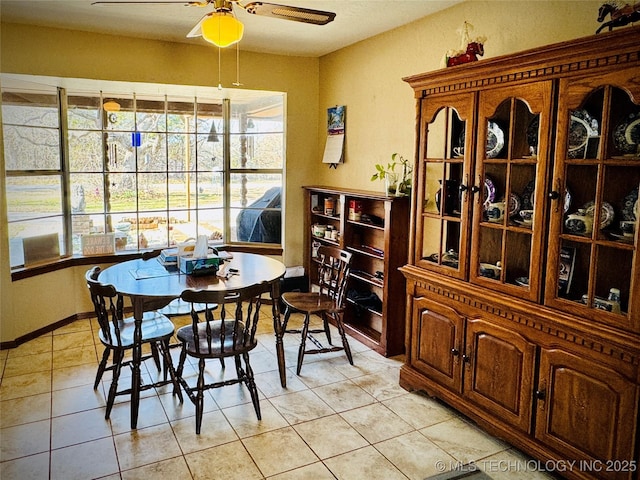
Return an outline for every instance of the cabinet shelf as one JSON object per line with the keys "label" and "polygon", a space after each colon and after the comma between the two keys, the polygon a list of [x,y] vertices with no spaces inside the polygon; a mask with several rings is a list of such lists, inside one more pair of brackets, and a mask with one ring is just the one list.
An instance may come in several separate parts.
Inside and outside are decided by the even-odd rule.
{"label": "cabinet shelf", "polygon": [[340,216],[334,215],[325,215],[324,213],[318,212],[312,212],[312,215],[319,218],[329,220],[338,221],[340,220]]}
{"label": "cabinet shelf", "polygon": [[380,288],[384,288],[384,284],[383,280],[367,272],[361,271],[357,271],[351,270],[350,275],[351,277],[366,283]]}
{"label": "cabinet shelf", "polygon": [[376,310],[369,307],[363,306],[352,300],[347,298],[347,302],[355,306],[359,309],[365,310],[370,313],[378,316],[382,317],[382,312]]}
{"label": "cabinet shelf", "polygon": [[360,226],[365,228],[369,228],[376,229],[381,231],[385,231],[384,225],[379,226],[372,223],[362,222],[363,221],[348,220],[347,223],[354,225]]}
{"label": "cabinet shelf", "polygon": [[372,247],[361,246],[357,247],[347,246],[347,250],[354,253],[368,256],[369,257],[384,260],[384,252],[378,249],[375,249]]}
{"label": "cabinet shelf", "polygon": [[[316,212],[305,217],[305,266],[312,284],[316,282],[317,263],[313,256],[314,243],[330,244],[353,253],[347,291],[354,289],[365,295],[374,294],[378,297],[371,305],[382,304],[380,311],[357,304],[347,297],[343,321],[349,333],[382,355],[390,356],[404,353],[405,327],[404,313],[406,302],[405,281],[398,268],[406,264],[408,255],[408,242],[410,198],[389,196],[379,192],[357,190],[320,186],[307,186],[305,190],[306,211],[311,213],[313,205],[322,206],[327,198],[333,199],[336,206],[336,216],[325,216]],[[330,223],[341,232],[337,241],[313,237],[311,227],[312,223]],[[368,217],[373,221],[349,219],[349,206],[362,215],[363,220]],[[375,272],[382,272],[382,279],[375,276]]]}

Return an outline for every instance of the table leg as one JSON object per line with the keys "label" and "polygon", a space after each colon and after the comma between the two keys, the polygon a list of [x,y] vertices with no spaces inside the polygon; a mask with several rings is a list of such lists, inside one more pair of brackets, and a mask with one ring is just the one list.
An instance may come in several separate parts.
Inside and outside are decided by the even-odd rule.
{"label": "table leg", "polygon": [[144,312],[144,302],[142,298],[138,298],[132,297],[133,312],[135,325],[134,332],[132,355],[131,413],[131,429],[136,429],[138,416],[140,395],[141,375],[140,369],[142,353],[142,323]]}

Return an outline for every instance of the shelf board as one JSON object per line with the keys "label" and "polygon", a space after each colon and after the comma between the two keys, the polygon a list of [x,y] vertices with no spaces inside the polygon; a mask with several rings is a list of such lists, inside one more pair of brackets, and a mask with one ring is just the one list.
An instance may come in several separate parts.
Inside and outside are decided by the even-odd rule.
{"label": "shelf board", "polygon": [[384,253],[379,253],[380,251],[376,249],[372,249],[372,247],[368,247],[364,246],[356,247],[348,246],[347,250],[360,254],[362,254],[374,258],[382,260],[384,259]]}
{"label": "shelf board", "polygon": [[348,220],[348,223],[351,224],[361,226],[368,228],[371,228],[379,230],[384,231],[385,229],[384,225],[376,225],[376,224],[359,221],[352,220]]}
{"label": "shelf board", "polygon": [[365,310],[370,313],[381,317],[382,316],[382,312],[380,312],[362,305],[361,305],[354,301],[349,298],[346,298],[346,301],[351,304],[357,307]]}
{"label": "shelf board", "polygon": [[385,288],[382,280],[372,275],[367,272],[361,271],[353,271],[353,269],[350,273],[350,277],[354,278],[369,284],[382,288]]}

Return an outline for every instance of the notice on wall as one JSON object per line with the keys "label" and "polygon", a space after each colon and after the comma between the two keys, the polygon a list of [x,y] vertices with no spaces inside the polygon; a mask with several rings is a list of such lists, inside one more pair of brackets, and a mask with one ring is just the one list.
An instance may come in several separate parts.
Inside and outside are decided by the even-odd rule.
{"label": "notice on wall", "polygon": [[323,163],[327,163],[333,166],[344,161],[344,149],[345,127],[346,106],[336,106],[328,109],[327,138],[323,159]]}
{"label": "notice on wall", "polygon": [[83,235],[81,239],[82,252],[84,256],[107,254],[113,254],[115,251],[115,233],[108,233],[104,234],[97,234]]}

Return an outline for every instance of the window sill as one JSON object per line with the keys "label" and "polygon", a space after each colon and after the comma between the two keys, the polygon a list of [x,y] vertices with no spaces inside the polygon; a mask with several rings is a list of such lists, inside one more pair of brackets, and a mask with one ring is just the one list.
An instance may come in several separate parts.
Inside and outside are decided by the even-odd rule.
{"label": "window sill", "polygon": [[[11,277],[12,281],[20,280],[59,270],[82,265],[92,265],[106,263],[117,263],[141,257],[142,252],[138,251],[127,251],[127,252],[105,255],[85,256],[77,255],[61,258],[57,260],[27,267],[16,268],[11,271]],[[224,245],[216,248],[222,251],[255,253],[265,255],[282,255],[283,250],[281,246],[267,245]]]}

